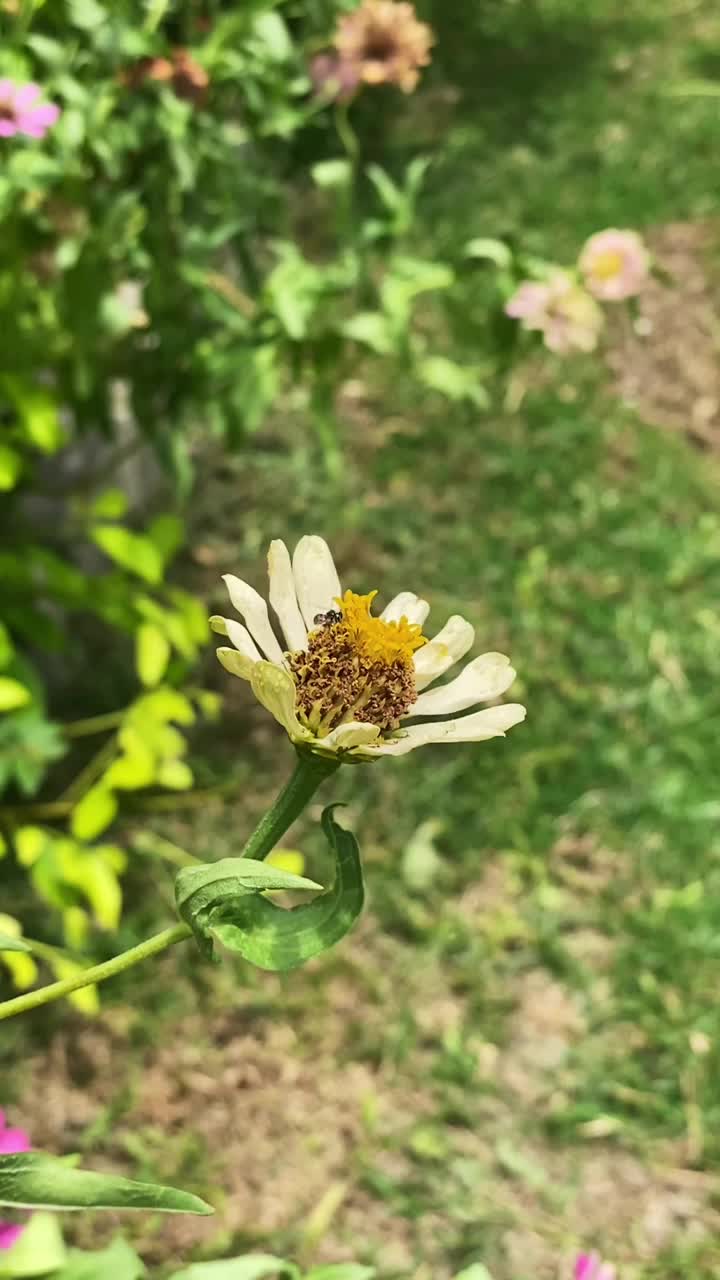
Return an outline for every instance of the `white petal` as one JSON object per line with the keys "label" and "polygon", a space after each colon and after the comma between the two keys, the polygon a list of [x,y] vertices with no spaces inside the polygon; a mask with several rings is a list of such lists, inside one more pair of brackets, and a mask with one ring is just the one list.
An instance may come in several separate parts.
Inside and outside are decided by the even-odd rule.
{"label": "white petal", "polygon": [[421,694],[408,713],[411,717],[428,715],[432,716],[452,714],[462,711],[480,702],[496,698],[503,694],[513,682],[516,673],[506,656],[498,653],[487,653],[474,658],[454,680],[443,686],[431,689]]}
{"label": "white petal", "polygon": [[253,665],[250,676],[253,693],[260,702],[285,729],[293,741],[305,740],[313,736],[298,721],[295,710],[295,685],[290,675],[283,667],[261,660]]}
{"label": "white petal", "polygon": [[226,584],[233,606],[243,617],[254,641],[271,662],[283,664],[284,660],[282,651],[269,622],[267,606],[264,600],[251,586],[233,575],[227,574],[222,576]]}
{"label": "white petal", "polygon": [[253,661],[260,660],[262,656],[246,628],[240,623],[232,619],[224,619],[227,636],[238,651]]}
{"label": "white petal", "polygon": [[390,601],[380,616],[383,621],[390,622],[397,622],[403,617],[407,618],[408,622],[422,625],[427,617],[430,609],[429,603],[411,592],[401,592]]}
{"label": "white petal", "polygon": [[325,749],[337,751],[346,750],[361,745],[365,745],[376,740],[380,732],[378,726],[365,722],[349,722],[340,725],[325,737],[318,740],[318,745]]}
{"label": "white petal", "polygon": [[325,540],[316,535],[307,535],[300,539],[294,553],[292,565],[298,602],[308,630],[316,626],[314,620],[317,615],[338,607],[336,602],[342,594],[340,582],[330,550]]}
{"label": "white petal", "polygon": [[233,648],[223,647],[216,650],[217,657],[226,670],[232,674],[247,680],[251,679],[252,671],[255,664],[255,660]]}
{"label": "white petal", "polygon": [[278,618],[290,651],[303,651],[307,645],[307,631],[298,605],[290,556],[285,543],[280,540],[273,540],[270,545],[268,553],[269,593],[270,602]]}
{"label": "white petal", "polygon": [[414,654],[414,660],[417,690],[421,690],[446,671],[470,649],[474,641],[474,629],[470,623],[458,615],[453,615],[438,634],[433,639]]}
{"label": "white petal", "polygon": [[486,708],[471,715],[447,722],[437,721],[409,727],[401,738],[386,741],[366,747],[362,753],[370,758],[380,755],[401,756],[423,745],[444,742],[470,742],[486,740],[498,736],[504,736],[508,729],[525,719],[526,709],[518,704],[505,704],[497,707]]}

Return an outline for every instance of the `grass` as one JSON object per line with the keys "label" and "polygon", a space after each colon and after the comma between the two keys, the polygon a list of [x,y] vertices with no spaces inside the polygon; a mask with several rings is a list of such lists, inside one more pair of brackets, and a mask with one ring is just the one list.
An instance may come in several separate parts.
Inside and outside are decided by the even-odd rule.
{"label": "grass", "polygon": [[[259,578],[267,538],[321,529],[332,541],[346,581],[388,596],[409,585],[432,599],[434,621],[460,609],[476,623],[481,648],[509,651],[521,676],[513,694],[528,704],[528,721],[501,742],[425,752],[333,780],[324,799],[343,799],[366,856],[371,905],[357,935],[301,975],[267,979],[226,964],[219,973],[200,968],[188,952],[109,994],[107,1023],[81,1036],[80,1065],[61,1065],[65,1013],[51,1015],[56,1102],[35,1129],[79,1145],[168,1179],[173,1173],[222,1206],[220,1228],[138,1227],[140,1245],[159,1265],[197,1249],[214,1255],[256,1243],[329,1259],[351,1256],[378,1262],[384,1275],[442,1276],[482,1259],[496,1280],[558,1277],[558,1260],[585,1243],[615,1258],[629,1280],[712,1280],[720,1267],[717,1198],[720,1187],[720,1016],[714,996],[720,959],[720,843],[717,833],[720,540],[716,462],[640,420],[611,397],[601,370],[586,361],[549,366],[533,381],[519,411],[484,419],[398,388],[368,388],[340,480],[329,484],[307,450],[261,449],[203,477],[198,533],[219,566]],[[710,3],[540,4],[522,41],[509,5],[494,11],[492,36],[473,46],[456,3],[438,17],[441,54],[464,90],[428,193],[427,224],[440,249],[483,232],[515,232],[536,252],[572,258],[586,233],[608,224],[649,226],[706,216],[716,208],[717,102],[667,97],[666,87],[707,67],[720,31]],[[288,749],[238,684],[223,680],[228,702],[220,740],[207,744],[201,773],[238,776],[238,802],[155,824],[165,835],[204,857],[229,855],[290,764]],[[167,895],[164,872],[140,866],[129,883],[137,904],[128,937],[158,914],[139,899]],[[293,834],[314,873],[324,867],[314,811]],[[41,1056],[29,1068],[35,1081],[48,1069]]]}

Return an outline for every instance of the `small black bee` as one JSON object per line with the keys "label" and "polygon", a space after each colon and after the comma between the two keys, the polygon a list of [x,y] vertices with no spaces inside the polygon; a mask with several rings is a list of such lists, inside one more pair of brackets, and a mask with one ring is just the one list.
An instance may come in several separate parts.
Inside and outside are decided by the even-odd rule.
{"label": "small black bee", "polygon": [[335,609],[331,609],[325,613],[318,613],[313,619],[315,626],[331,626],[342,621],[343,616],[341,612]]}

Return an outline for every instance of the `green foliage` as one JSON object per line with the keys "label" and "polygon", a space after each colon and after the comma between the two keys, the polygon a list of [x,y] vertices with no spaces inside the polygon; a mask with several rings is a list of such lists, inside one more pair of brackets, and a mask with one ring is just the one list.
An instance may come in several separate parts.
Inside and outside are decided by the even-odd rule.
{"label": "green foliage", "polygon": [[42,1152],[33,1151],[0,1156],[0,1205],[26,1209],[44,1208],[63,1209],[115,1209],[148,1210],[170,1213],[212,1214],[212,1208],[199,1198],[184,1191],[151,1183],[138,1182],[118,1176],[82,1170],[67,1162]]}

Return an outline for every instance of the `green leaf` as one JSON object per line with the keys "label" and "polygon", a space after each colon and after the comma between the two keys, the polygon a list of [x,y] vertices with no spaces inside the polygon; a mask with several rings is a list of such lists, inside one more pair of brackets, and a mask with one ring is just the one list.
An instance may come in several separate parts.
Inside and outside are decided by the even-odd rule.
{"label": "green leaf", "polygon": [[316,185],[323,189],[329,189],[347,186],[352,176],[352,167],[348,159],[330,159],[316,163],[311,170],[311,174]]}
{"label": "green leaf", "polygon": [[56,1273],[66,1260],[66,1252],[59,1220],[56,1214],[40,1212],[33,1214],[17,1242],[7,1251],[0,1253],[0,1278],[11,1277],[16,1280]]}
{"label": "green leaf", "polygon": [[345,336],[357,342],[364,344],[377,353],[382,355],[391,353],[395,345],[395,338],[386,316],[379,312],[366,311],[357,313],[345,322],[342,331]]}
{"label": "green leaf", "polygon": [[305,1274],[304,1280],[372,1280],[376,1273],[376,1267],[353,1263],[339,1263],[337,1264],[329,1264],[313,1268]]}
{"label": "green leaf", "polygon": [[155,585],[161,581],[163,572],[163,560],[160,552],[151,538],[131,531],[119,525],[100,524],[93,527],[89,533],[97,545],[114,561],[122,567]]}
{"label": "green leaf", "polygon": [[118,806],[117,798],[111,790],[101,782],[89,790],[78,803],[73,810],[70,823],[71,832],[76,839],[84,841],[94,840],[112,822],[117,812]]}
{"label": "green leaf", "polygon": [[30,952],[31,949],[25,941],[19,937],[13,937],[0,932],[0,951],[7,952],[9,951]]}
{"label": "green leaf", "polygon": [[286,911],[263,897],[240,897],[234,905],[232,923],[209,924],[210,930],[221,943],[260,968],[276,971],[287,971],[298,967],[310,958],[327,950],[347,934],[362,910],[364,895],[362,870],[357,842],[353,834],[337,825],[333,819],[334,805],[324,809],[321,822],[335,857],[335,880],[333,886],[310,903]]}
{"label": "green leaf", "polygon": [[70,1251],[66,1266],[51,1280],[141,1280],[147,1274],[144,1265],[132,1247],[121,1237],[116,1237],[104,1250],[89,1252],[74,1249]]}
{"label": "green leaf", "polygon": [[291,1280],[300,1280],[301,1273],[298,1267],[288,1261],[272,1255],[250,1254],[237,1258],[205,1263],[198,1263],[173,1274],[169,1280],[262,1280],[270,1276],[286,1276]]}
{"label": "green leaf", "polygon": [[482,237],[474,239],[467,243],[464,250],[466,256],[478,258],[490,261],[503,270],[507,270],[512,264],[513,259],[512,252],[506,244],[496,239]]}
{"label": "green leaf", "polygon": [[128,503],[127,497],[123,490],[116,488],[106,489],[94,499],[90,509],[91,516],[97,519],[120,519],[126,514]]}
{"label": "green leaf", "polygon": [[421,381],[428,387],[439,392],[452,401],[468,400],[480,409],[486,409],[490,403],[488,394],[479,380],[478,371],[471,367],[466,367],[441,355],[426,357],[418,362],[417,368]]}
{"label": "green leaf", "polygon": [[8,491],[14,487],[19,477],[22,465],[22,460],[19,453],[8,446],[0,444],[0,491]]}
{"label": "green leaf", "polygon": [[172,1213],[212,1214],[214,1210],[202,1200],[187,1192],[153,1183],[139,1182],[115,1175],[108,1175],[70,1167],[66,1162],[45,1153],[32,1151],[13,1155],[0,1156],[0,1204],[25,1209],[49,1208],[58,1209],[115,1209],[148,1210]]}
{"label": "green leaf", "polygon": [[481,1263],[474,1263],[464,1269],[454,1277],[454,1280],[492,1280],[491,1274],[485,1266]]}
{"label": "green leaf", "polygon": [[59,448],[63,440],[63,431],[55,399],[47,390],[27,383],[10,375],[2,377],[2,387],[12,402],[19,416],[21,426],[29,442],[43,452],[52,453]]}
{"label": "green leaf", "polygon": [[23,683],[10,677],[0,676],[0,712],[13,710],[28,704],[32,699],[32,693]]}
{"label": "green leaf", "polygon": [[235,918],[243,899],[270,890],[321,890],[322,886],[308,879],[268,865],[261,861],[241,858],[226,858],[213,863],[206,863],[182,869],[176,877],[175,886],[176,907],[180,916],[192,928],[201,950],[210,958],[213,952],[213,943],[210,931],[214,923],[224,918]]}
{"label": "green leaf", "polygon": [[167,667],[171,653],[169,641],[163,631],[153,623],[147,622],[141,624],[136,635],[136,666],[140,679],[145,686],[151,687],[159,683]]}

